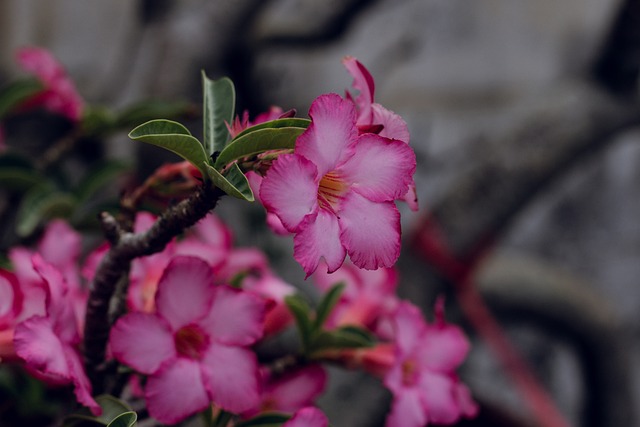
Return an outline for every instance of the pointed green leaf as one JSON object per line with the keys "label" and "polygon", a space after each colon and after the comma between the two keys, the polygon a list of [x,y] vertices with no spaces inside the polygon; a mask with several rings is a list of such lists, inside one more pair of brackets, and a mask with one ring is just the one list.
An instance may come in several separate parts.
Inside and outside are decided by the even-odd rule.
{"label": "pointed green leaf", "polygon": [[255,200],[254,196],[247,179],[237,165],[233,164],[224,176],[218,171],[218,170],[206,163],[204,166],[206,176],[208,176],[212,181],[214,185],[222,190],[227,194],[237,198],[243,199],[251,202]]}
{"label": "pointed green leaf", "polygon": [[367,347],[371,347],[375,345],[376,341],[374,337],[371,333],[364,329],[353,326],[346,326],[330,331],[322,331],[317,335],[311,344],[312,352],[316,353],[324,350],[331,349],[358,348]]}
{"label": "pointed green leaf", "polygon": [[333,286],[324,296],[318,305],[316,312],[316,318],[313,326],[317,329],[321,329],[325,322],[335,305],[338,301],[345,287],[344,283],[340,283]]}
{"label": "pointed green leaf", "polygon": [[35,79],[25,79],[16,81],[4,87],[0,91],[0,117],[4,116],[14,108],[18,106],[23,102],[44,89],[41,83]]}
{"label": "pointed green leaf", "polygon": [[40,223],[53,218],[58,217],[67,218],[72,214],[77,202],[75,198],[69,194],[54,190],[48,185],[43,185],[33,188],[25,195],[18,210],[16,231],[19,236],[24,237],[28,236],[33,233]]}
{"label": "pointed green leaf", "polygon": [[120,415],[124,413],[132,412],[132,408],[128,404],[121,400],[113,396],[104,394],[96,397],[95,400],[99,404],[103,411],[101,415],[97,418],[107,424],[111,422]]}
{"label": "pointed green leaf", "polygon": [[191,135],[189,131],[182,125],[176,122],[167,120],[152,120],[137,127],[128,134],[131,139],[159,146],[177,154],[194,165],[205,175],[205,171],[204,164],[209,164],[209,159],[200,141]]}
{"label": "pointed green leaf", "polygon": [[274,413],[264,413],[255,417],[243,422],[237,424],[237,427],[279,427],[291,418],[291,416],[286,414]]}
{"label": "pointed green leaf", "polygon": [[220,154],[217,158],[215,164],[217,168],[222,167],[238,159],[255,155],[267,151],[273,150],[294,149],[297,137],[304,132],[305,128],[295,127],[285,127],[281,128],[267,128],[256,130],[234,139]]}
{"label": "pointed green leaf", "polygon": [[137,419],[137,414],[132,411],[130,412],[126,412],[121,414],[112,420],[106,427],[132,427],[136,425]]}
{"label": "pointed green leaf", "polygon": [[217,151],[222,151],[228,140],[229,134],[226,123],[232,124],[235,108],[235,89],[233,83],[230,79],[225,77],[218,80],[210,80],[203,71],[202,73],[203,87],[203,130],[205,150],[210,155]]}
{"label": "pointed green leaf", "polygon": [[114,181],[119,176],[129,169],[128,165],[118,161],[110,161],[91,169],[93,170],[82,181],[76,190],[75,194],[80,204],[86,201],[98,191]]}
{"label": "pointed green leaf", "polygon": [[101,395],[94,398],[102,409],[102,414],[97,417],[93,416],[87,408],[83,408],[80,413],[67,416],[64,421],[63,427],[102,427],[106,426],[113,427],[130,427],[134,425],[137,419],[136,413],[132,411],[131,407],[124,402],[110,395]]}
{"label": "pointed green leaf", "polygon": [[248,128],[237,134],[234,140],[243,136],[247,134],[258,130],[270,128],[281,128],[292,127],[306,129],[311,124],[311,120],[302,118],[291,117],[289,118],[284,118],[272,120],[257,124]]}
{"label": "pointed green leaf", "polygon": [[295,318],[303,349],[306,352],[309,347],[314,331],[313,325],[310,319],[311,315],[311,308],[307,302],[298,294],[296,294],[285,297],[285,303],[292,314]]}
{"label": "pointed green leaf", "polygon": [[0,167],[0,182],[2,183],[2,187],[9,190],[25,191],[43,182],[46,178],[38,172],[34,170],[16,167]]}

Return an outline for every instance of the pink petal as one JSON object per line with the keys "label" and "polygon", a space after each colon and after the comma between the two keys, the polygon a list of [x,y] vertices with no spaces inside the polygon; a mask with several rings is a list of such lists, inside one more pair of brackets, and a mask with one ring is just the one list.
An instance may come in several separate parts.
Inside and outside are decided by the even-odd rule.
{"label": "pink petal", "polygon": [[335,169],[340,162],[347,159],[351,154],[350,150],[357,136],[357,129],[355,124],[356,114],[354,105],[336,94],[326,94],[318,97],[312,104],[309,112],[312,122],[306,131],[297,138],[295,149],[295,153],[305,157],[316,165],[319,178]]}
{"label": "pink petal", "polygon": [[345,249],[340,240],[340,229],[338,221],[335,215],[323,209],[319,209],[316,219],[308,218],[303,224],[300,230],[294,237],[294,257],[301,265],[308,276],[312,274],[318,266],[321,257],[325,258],[329,273],[337,270],[342,264],[346,254]]}
{"label": "pink petal", "polygon": [[141,233],[145,232],[149,230],[156,220],[156,216],[148,212],[140,211],[136,215],[134,226],[134,233]]}
{"label": "pink petal", "polygon": [[202,378],[201,368],[198,362],[184,358],[177,358],[175,362],[165,367],[158,373],[149,377],[145,389],[145,397],[150,416],[166,424],[175,424],[191,415],[204,410],[211,403]]}
{"label": "pink petal", "polygon": [[422,402],[428,409],[428,420],[438,424],[453,424],[460,418],[461,414],[460,409],[457,403],[453,380],[446,376],[425,370],[422,373],[419,386],[422,393]]}
{"label": "pink petal", "polygon": [[219,248],[230,249],[232,245],[233,238],[230,229],[214,214],[210,213],[196,224],[194,227],[194,233],[199,239],[208,244]]}
{"label": "pink petal", "polygon": [[260,400],[259,396],[258,367],[255,354],[247,349],[212,343],[203,359],[206,386],[211,394],[213,402],[226,410],[237,413],[245,411],[258,405]]}
{"label": "pink petal", "polygon": [[101,408],[91,395],[92,391],[90,382],[84,370],[83,362],[79,353],[69,346],[65,346],[65,353],[74,387],[74,391],[77,401],[90,409],[94,415],[99,415],[103,412]]}
{"label": "pink petal", "polygon": [[19,313],[22,307],[22,300],[23,296],[20,290],[18,281],[14,274],[0,268],[0,330],[1,330],[11,325]]}
{"label": "pink petal", "polygon": [[420,357],[424,364],[433,370],[445,373],[454,371],[464,360],[469,350],[470,346],[469,342],[461,329],[454,325],[447,324],[443,325],[429,326],[421,342],[420,349]]}
{"label": "pink petal", "polygon": [[28,367],[36,371],[51,377],[57,381],[67,382],[71,380],[71,375],[65,355],[65,351],[64,344],[54,332],[52,323],[50,319],[42,316],[34,316],[29,319],[17,325],[15,329],[14,340],[15,351],[26,363]]}
{"label": "pink petal", "polygon": [[215,290],[213,273],[211,267],[201,258],[181,256],[173,259],[166,268],[158,286],[158,290],[156,294],[156,303],[157,311],[164,319],[168,321],[174,331],[199,319],[207,313],[210,309]]}
{"label": "pink petal", "polygon": [[81,249],[81,235],[74,230],[63,220],[54,220],[49,223],[41,240],[38,246],[39,252],[46,261],[61,269],[70,264],[75,264],[80,255]]}
{"label": "pink petal", "polygon": [[420,394],[417,390],[409,389],[399,394],[394,396],[390,412],[387,418],[386,427],[423,427],[427,425],[427,415],[422,403]]}
{"label": "pink petal", "polygon": [[415,184],[409,184],[406,194],[400,199],[406,202],[410,209],[415,212],[419,210],[419,205],[416,190]]}
{"label": "pink petal", "polygon": [[294,416],[282,425],[284,427],[324,427],[328,426],[328,419],[320,409],[313,407],[306,407],[295,413]]}
{"label": "pink petal", "polygon": [[302,407],[312,405],[315,399],[324,391],[327,381],[327,375],[324,369],[318,365],[311,365],[288,374],[269,384],[265,394],[268,400],[274,404],[271,409],[286,412],[294,412]]}
{"label": "pink petal", "polygon": [[350,192],[344,200],[339,218],[341,233],[340,239],[345,247],[353,263],[360,268],[371,270],[383,267],[390,267],[394,265],[400,255],[400,215],[394,203],[390,202],[375,203],[355,192]]}
{"label": "pink petal", "polygon": [[349,56],[342,59],[343,64],[354,78],[352,86],[360,92],[355,101],[360,110],[358,120],[358,124],[372,124],[372,119],[371,104],[373,103],[374,99],[375,86],[373,78],[369,72],[356,58]]}
{"label": "pink petal", "polygon": [[115,358],[121,362],[144,374],[153,374],[165,363],[175,358],[176,353],[173,335],[168,324],[158,316],[144,313],[130,313],[120,318],[113,327],[110,334],[110,341],[111,351]]}
{"label": "pink petal", "polygon": [[310,161],[299,155],[292,154],[279,156],[267,173],[260,188],[260,196],[265,207],[268,211],[277,215],[287,230],[293,232],[298,230],[301,223],[306,216],[314,213],[318,210],[317,200],[318,186],[317,182],[318,178],[316,167]]}
{"label": "pink petal", "polygon": [[380,124],[384,126],[382,130],[379,134],[381,136],[402,141],[408,144],[410,141],[410,134],[406,122],[397,114],[376,103],[372,105],[373,118],[371,123]]}
{"label": "pink petal", "polygon": [[36,47],[24,47],[17,51],[16,56],[16,60],[22,69],[35,75],[47,84],[55,81],[65,74],[63,68],[50,52],[44,49]]}
{"label": "pink petal", "polygon": [[263,324],[266,308],[264,300],[256,295],[226,286],[220,286],[215,289],[215,295],[209,316],[198,322],[215,340],[228,345],[251,345],[261,338],[263,333]]}
{"label": "pink petal", "polygon": [[416,346],[419,346],[426,330],[426,324],[420,310],[414,305],[408,302],[404,301],[399,303],[393,318],[393,324],[395,335],[395,343],[402,355],[410,355]]}
{"label": "pink petal", "polygon": [[373,134],[364,134],[359,137],[355,152],[345,163],[340,166],[339,170],[345,181],[349,182],[351,188],[372,201],[378,202],[395,200],[405,194],[414,174],[416,166],[416,161],[414,152],[408,145],[400,141],[383,138]]}

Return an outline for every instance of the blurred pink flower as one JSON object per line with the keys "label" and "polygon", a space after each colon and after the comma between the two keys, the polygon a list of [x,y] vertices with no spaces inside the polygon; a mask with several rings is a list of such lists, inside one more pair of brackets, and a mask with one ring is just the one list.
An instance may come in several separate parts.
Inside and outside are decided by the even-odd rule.
{"label": "blurred pink flower", "polygon": [[315,407],[306,407],[296,412],[293,417],[284,423],[281,427],[328,427],[328,419],[321,410]]}
{"label": "blurred pink flower", "polygon": [[227,124],[227,128],[230,134],[231,138],[233,138],[243,131],[248,128],[265,122],[282,118],[293,117],[295,114],[295,110],[291,110],[284,112],[282,108],[277,106],[270,106],[268,111],[258,114],[253,121],[249,121],[249,113],[246,109],[241,116],[236,116],[231,124]]}
{"label": "blurred pink flower", "polygon": [[[73,305],[68,303],[70,289],[65,281],[64,276],[52,265],[47,263],[38,255],[33,255],[33,268],[41,278],[46,296],[46,303],[43,311],[34,313],[16,325],[14,336],[14,344],[17,355],[24,360],[28,369],[45,382],[52,384],[73,384],[77,401],[90,408],[93,413],[97,415],[102,411],[91,395],[91,386],[84,370],[82,358],[79,352],[81,338],[74,312]],[[29,299],[29,294],[24,296]]]}
{"label": "blurred pink flower", "polygon": [[315,401],[324,390],[328,379],[325,370],[319,365],[310,365],[285,373],[284,375],[273,377],[266,369],[263,373],[263,383],[260,404],[243,413],[243,417],[251,417],[263,412],[281,412],[292,413],[304,407],[313,405]]}
{"label": "blurred pink flower", "polygon": [[[360,92],[356,98],[347,91],[347,98],[354,102],[358,110],[357,125],[360,133],[376,133],[381,136],[402,141],[408,144],[410,140],[410,136],[406,122],[397,114],[374,102],[375,83],[373,78],[367,69],[354,57],[346,56],[342,62],[354,79],[352,87]],[[401,198],[407,203],[411,210],[418,211],[418,203],[414,181],[412,181]]]}
{"label": "blurred pink flower", "polygon": [[155,295],[155,313],[130,313],[120,318],[111,331],[110,342],[112,353],[116,359],[148,377],[145,387],[145,397],[150,415],[164,423],[175,423],[208,407],[212,402],[224,409],[233,412],[241,412],[255,406],[259,401],[258,368],[255,354],[248,347],[261,338],[265,304],[261,299],[249,293],[226,286],[215,286],[212,267],[199,258],[181,256],[173,259],[164,271]]}
{"label": "blurred pink flower", "polygon": [[393,394],[392,408],[387,420],[387,427],[422,427],[430,423],[443,424],[453,424],[463,417],[473,417],[477,412],[477,406],[473,401],[467,387],[459,381],[455,371],[465,358],[469,349],[469,344],[463,333],[458,327],[445,323],[442,299],[436,304],[436,319],[434,324],[427,324],[417,307],[407,302],[400,303],[394,318],[396,358],[395,362],[384,378],[384,384]]}
{"label": "blurred pink flower", "polygon": [[75,122],[80,121],[84,107],[84,103],[71,80],[67,75],[63,67],[48,50],[36,47],[25,47],[17,51],[16,57],[18,64],[27,72],[31,73],[39,79],[44,86],[44,90],[25,102],[24,108],[42,106],[50,111],[61,115]]}
{"label": "blurred pink flower", "polygon": [[315,270],[323,256],[331,273],[338,269],[348,253],[353,263],[360,268],[373,269],[392,266],[399,256],[400,242],[400,215],[393,201],[404,193],[415,170],[415,155],[407,144],[372,134],[357,135],[354,105],[335,94],[319,96],[313,103],[309,112],[312,122],[307,130],[297,138],[294,153],[281,155],[275,160],[266,175],[260,189],[260,196],[267,210],[277,215],[286,229],[294,234],[294,255],[309,277]]}
{"label": "blurred pink flower", "polygon": [[318,269],[313,276],[314,283],[323,291],[327,291],[336,284],[340,283],[344,284],[344,289],[326,324],[327,329],[348,325],[358,326],[369,329],[381,338],[389,339],[392,334],[389,321],[391,314],[395,312],[399,301],[395,293],[399,280],[398,273],[395,267],[387,267],[376,270],[363,270],[358,268],[351,263],[345,262],[339,269],[330,274],[323,269]]}

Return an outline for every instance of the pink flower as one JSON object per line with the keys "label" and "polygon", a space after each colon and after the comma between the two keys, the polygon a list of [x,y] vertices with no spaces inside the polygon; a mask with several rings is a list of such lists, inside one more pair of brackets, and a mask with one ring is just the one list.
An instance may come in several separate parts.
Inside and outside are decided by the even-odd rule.
{"label": "pink flower", "polygon": [[44,90],[26,102],[26,107],[42,106],[75,122],[81,119],[84,103],[72,82],[59,62],[45,49],[34,47],[26,47],[19,50],[16,55],[17,62],[24,70],[36,76],[44,86]]}
{"label": "pink flower", "polygon": [[116,359],[148,377],[145,387],[145,397],[150,415],[164,423],[175,423],[208,407],[212,402],[224,409],[233,412],[241,412],[255,406],[259,400],[258,371],[256,356],[248,347],[261,338],[265,304],[261,299],[251,294],[225,286],[215,286],[211,266],[202,260],[194,257],[176,257],[170,262],[160,280],[155,298],[155,313],[131,313],[120,318],[111,331],[110,342],[113,355]]}
{"label": "pink flower", "polygon": [[281,427],[328,427],[328,420],[322,411],[314,407],[306,407],[296,412],[293,417],[284,423]]}
{"label": "pink flower", "polygon": [[[374,102],[375,83],[373,78],[367,69],[354,57],[348,56],[342,59],[343,64],[354,78],[353,87],[359,91],[359,95],[355,98],[347,91],[347,98],[355,103],[358,111],[357,124],[358,128],[361,133],[373,132],[385,137],[402,141],[408,144],[410,139],[410,135],[405,121],[398,115],[379,104]],[[407,203],[411,210],[418,211],[418,203],[415,186],[413,180],[409,185],[406,192],[401,198]]]}
{"label": "pink flower", "polygon": [[317,270],[313,276],[314,281],[319,288],[326,292],[337,283],[341,283],[345,285],[344,289],[326,324],[328,328],[350,325],[358,326],[370,329],[381,338],[389,338],[391,334],[389,318],[395,311],[398,303],[398,299],[395,293],[399,280],[398,273],[394,267],[381,268],[373,271],[360,269],[349,263],[345,263],[338,270],[330,274],[321,269]]}
{"label": "pink flower", "polygon": [[294,153],[279,156],[268,171],[260,188],[260,196],[267,210],[277,215],[286,229],[294,234],[294,257],[302,266],[308,276],[315,271],[323,256],[330,272],[338,270],[347,253],[358,268],[373,269],[392,266],[400,254],[400,215],[393,201],[405,193],[415,170],[415,155],[406,143],[370,134],[357,135],[355,106],[334,93],[318,97],[313,103],[309,112],[312,122],[307,130],[297,139]]}
{"label": "pink flower", "polygon": [[44,381],[51,384],[73,384],[77,401],[91,409],[94,414],[98,414],[102,411],[91,395],[91,387],[88,379],[84,371],[82,358],[78,349],[81,342],[81,338],[75,317],[73,306],[68,303],[68,294],[70,290],[66,283],[62,274],[53,266],[47,263],[36,254],[33,258],[34,269],[41,278],[45,287],[46,295],[46,304],[44,312],[35,314],[18,324],[15,329],[14,338],[14,344],[17,355],[24,360],[28,368]]}
{"label": "pink flower", "polygon": [[463,333],[458,327],[445,323],[442,300],[436,305],[436,320],[434,325],[426,324],[418,308],[407,302],[400,303],[394,319],[395,333],[396,359],[394,364],[384,377],[384,383],[394,395],[391,412],[387,419],[387,427],[421,427],[430,423],[445,424],[453,424],[463,416],[472,418],[478,411],[466,386],[459,381],[455,371],[465,358],[469,348],[469,344]]}
{"label": "pink flower", "polygon": [[280,412],[292,413],[304,407],[311,406],[314,402],[324,390],[327,382],[327,375],[324,369],[318,365],[310,365],[287,373],[281,376],[274,377],[265,371],[263,378],[263,384],[260,404],[242,414],[245,418],[257,415],[258,413],[275,411]]}
{"label": "pink flower", "polygon": [[13,330],[18,316],[22,309],[22,305],[23,295],[16,277],[13,273],[0,268],[0,362],[3,359],[13,359],[15,356],[15,351],[13,345]]}

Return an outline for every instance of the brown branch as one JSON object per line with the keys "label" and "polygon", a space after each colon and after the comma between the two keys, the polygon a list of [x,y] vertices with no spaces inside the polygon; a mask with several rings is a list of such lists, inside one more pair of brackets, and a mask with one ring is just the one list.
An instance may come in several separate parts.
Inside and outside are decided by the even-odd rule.
{"label": "brown branch", "polygon": [[124,231],[115,225],[112,217],[102,214],[103,225],[112,244],[110,249],[101,261],[92,283],[85,320],[84,337],[84,347],[87,373],[92,383],[94,395],[104,391],[105,353],[110,329],[114,319],[110,319],[110,307],[118,283],[125,278],[133,259],[162,251],[171,240],[202,218],[215,207],[218,201],[224,194],[221,190],[208,184],[204,184],[189,198],[173,206],[163,213],[148,231],[136,234]]}

